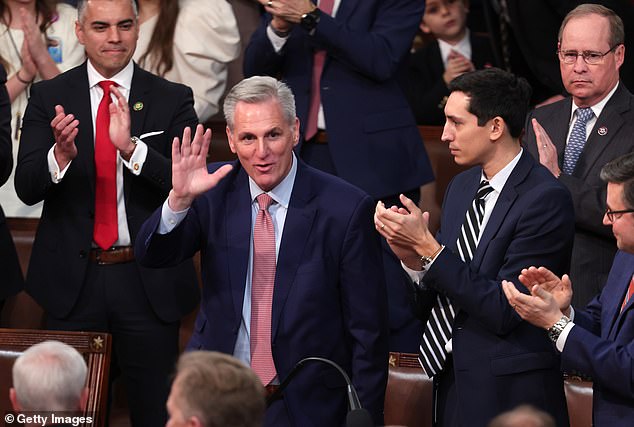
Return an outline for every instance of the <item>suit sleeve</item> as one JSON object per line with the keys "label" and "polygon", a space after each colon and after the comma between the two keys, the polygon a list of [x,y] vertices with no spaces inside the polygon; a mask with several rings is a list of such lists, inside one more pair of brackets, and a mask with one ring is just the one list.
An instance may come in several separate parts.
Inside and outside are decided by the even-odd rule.
{"label": "suit sleeve", "polygon": [[568,335],[562,355],[562,365],[564,369],[572,369],[580,371],[591,376],[594,382],[600,385],[602,389],[607,389],[616,394],[628,399],[634,399],[634,320],[632,316],[634,313],[631,309],[629,314],[625,320],[618,334],[626,336],[630,339],[616,341],[603,338],[578,324],[573,327]]}
{"label": "suit sleeve", "polygon": [[26,205],[32,205],[44,199],[53,185],[48,169],[47,154],[54,143],[54,136],[50,126],[50,122],[54,116],[54,112],[47,111],[46,104],[43,98],[43,92],[41,84],[46,82],[32,85],[29,102],[26,109],[21,133],[15,177],[15,188],[18,196]]}
{"label": "suit sleeve", "polygon": [[[312,45],[315,49],[325,49],[329,56],[342,63],[371,80],[381,82],[394,78],[404,57],[410,48],[424,9],[424,3],[417,0],[381,0],[369,5],[373,10],[366,12],[374,14],[373,22],[365,27],[354,22],[343,22],[323,13],[315,32],[311,35],[300,26],[295,26],[286,44],[280,53],[276,54],[266,34],[266,27],[270,21],[270,15],[265,15],[260,26],[252,38],[246,50],[244,67],[246,76],[259,74],[278,75],[289,54],[296,53],[295,48],[308,52],[306,45]],[[354,13],[349,21],[354,21]]]}
{"label": "suit sleeve", "polygon": [[11,135],[11,108],[9,96],[5,85],[6,81],[6,73],[3,67],[0,64],[0,186],[6,183],[11,173],[13,166],[12,144]]}
{"label": "suit sleeve", "polygon": [[417,124],[422,125],[440,125],[444,124],[444,105],[443,98],[449,95],[449,91],[442,77],[442,73],[436,74],[432,64],[427,62],[435,59],[431,52],[427,55],[423,55],[424,52],[420,51],[410,57],[407,73],[407,77],[404,91],[414,114]]}
{"label": "suit sleeve", "polygon": [[[521,202],[517,200],[512,212],[508,212],[504,223],[496,234],[489,242],[484,257],[477,267],[472,267],[461,260],[458,254],[446,248],[434,262],[424,278],[424,284],[449,296],[456,305],[470,316],[477,319],[494,334],[502,335],[510,332],[522,321],[509,304],[501,288],[501,279],[513,281],[521,291],[527,292],[526,288],[518,282],[518,276],[522,269],[532,265],[537,266],[545,266],[558,274],[564,274],[569,267],[571,245],[574,230],[570,196],[564,188],[551,185],[545,188],[537,188],[518,196],[524,198]],[[447,245],[453,247],[455,242],[442,242]],[[499,198],[496,207],[502,202]]]}
{"label": "suit sleeve", "polygon": [[369,410],[378,426],[383,424],[382,412],[385,388],[387,383],[387,356],[388,352],[387,294],[382,267],[381,250],[378,235],[373,228],[373,203],[367,195],[357,207],[348,227],[345,237],[340,271],[341,277],[341,293],[344,321],[349,332],[352,357],[352,381],[358,393],[362,406]]}

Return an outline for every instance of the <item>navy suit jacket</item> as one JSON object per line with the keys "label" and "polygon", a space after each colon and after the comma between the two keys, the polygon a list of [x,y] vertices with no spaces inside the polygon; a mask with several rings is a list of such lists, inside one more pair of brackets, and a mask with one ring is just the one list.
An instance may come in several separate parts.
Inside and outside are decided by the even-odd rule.
{"label": "navy suit jacket", "polygon": [[[438,41],[434,40],[410,55],[404,85],[404,89],[418,125],[444,125],[445,121],[444,108],[446,100],[450,93],[443,77],[445,70]],[[470,32],[470,40],[472,52],[472,62],[477,70],[497,65],[495,61],[495,56],[492,49],[490,38]]]}
{"label": "navy suit jacket", "polygon": [[[562,174],[559,179],[569,190],[573,197],[576,229],[570,274],[575,287],[574,304],[583,306],[599,293],[606,280],[616,249],[616,245],[610,227],[603,225],[602,220],[605,211],[606,185],[600,178],[600,170],[609,161],[634,150],[634,96],[619,82],[619,86],[602,111],[593,128],[588,135],[586,144],[572,175]],[[572,98],[567,98],[556,103],[539,108],[528,114],[524,144],[537,160],[538,156],[535,135],[530,121],[535,117],[551,138],[557,150],[560,168],[562,167],[571,114]]]}
{"label": "navy suit jacket", "polygon": [[[337,178],[318,171],[299,161],[278,255],[272,315],[272,345],[273,357],[280,380],[284,379],[298,361],[309,356],[321,356],[335,361],[347,371],[357,389],[362,405],[371,412],[377,424],[382,424],[382,411],[387,375],[387,303],[379,240],[373,225],[373,201],[361,191]],[[251,201],[247,174],[236,161],[233,171],[213,189],[196,199],[183,222],[167,235],[155,234],[161,215],[160,209],[143,225],[136,247],[140,262],[148,266],[178,263],[201,250],[203,297],[189,348],[212,350],[233,354],[241,319],[251,237]],[[284,394],[284,401],[292,426],[334,426],[344,424],[347,403],[345,387],[340,375],[329,366],[309,365],[295,377]]]}
{"label": "navy suit jacket", "polygon": [[[26,289],[47,312],[57,318],[64,318],[70,313],[82,289],[88,264],[93,235],[95,188],[94,143],[87,68],[85,63],[50,80],[43,81],[32,86],[30,99],[25,114],[18,155],[15,182],[17,194],[28,205],[44,200],[43,211],[34,242],[27,276]],[[138,136],[147,132],[164,130],[163,134],[145,138],[148,154],[139,176],[135,176],[124,167],[124,195],[129,232],[133,243],[142,223],[165,199],[171,187],[171,145],[173,137],[182,135],[184,127],[197,124],[191,89],[166,81],[143,70],[135,65],[129,100],[131,120],[131,134]],[[164,321],[176,321],[196,307],[199,295],[193,262],[189,261],[176,267],[160,270],[139,268],[147,297],[157,315]],[[55,142],[50,123],[55,115],[54,107],[61,104],[67,113],[73,113],[80,123],[75,143],[79,152],[60,183],[53,184],[48,168],[47,153]],[[132,108],[136,102],[142,102],[142,109]]]}
{"label": "navy suit jacket", "polygon": [[417,0],[342,0],[335,18],[323,13],[313,35],[296,24],[280,53],[276,53],[266,33],[270,15],[265,15],[259,28],[255,31],[245,52],[244,71],[246,76],[269,75],[283,79],[293,91],[303,136],[309,107],[314,49],[326,49],[327,55],[321,79],[321,97],[328,135],[328,145],[338,176],[368,192],[375,200],[414,189],[425,183],[433,181],[433,173],[411,111],[397,80],[397,75],[410,48],[424,9],[424,2]]}
{"label": "navy suit jacket", "polygon": [[449,185],[444,200],[439,241],[446,246],[424,277],[423,282],[427,290],[419,292],[418,299],[429,314],[437,292],[447,295],[459,309],[453,328],[453,366],[457,391],[460,401],[459,418],[461,426],[485,426],[496,415],[523,403],[529,403],[550,413],[556,418],[558,426],[568,426],[568,420],[559,357],[544,331],[523,321],[508,304],[500,284],[502,279],[518,282],[518,275],[523,268],[532,265],[546,266],[561,275],[568,269],[574,228],[572,206],[569,193],[545,168],[537,164],[525,150],[501,192],[470,263],[464,263],[458,255],[456,244],[463,220],[479,184],[482,168],[475,167],[456,176]]}
{"label": "navy suit jacket", "polygon": [[621,306],[634,272],[634,255],[619,251],[616,255],[606,284],[601,293],[582,311],[575,311],[575,324],[567,338],[562,355],[562,364],[565,369],[573,369],[591,376],[593,380],[593,418],[595,426],[625,427],[633,425],[634,415],[634,299],[631,299],[621,313]]}

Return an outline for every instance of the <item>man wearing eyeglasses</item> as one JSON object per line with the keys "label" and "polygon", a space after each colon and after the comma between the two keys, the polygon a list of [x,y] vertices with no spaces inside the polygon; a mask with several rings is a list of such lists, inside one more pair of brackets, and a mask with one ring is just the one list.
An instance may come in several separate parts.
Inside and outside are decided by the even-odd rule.
{"label": "man wearing eyeglasses", "polygon": [[582,4],[568,13],[561,25],[557,52],[563,84],[571,96],[560,101],[534,110],[527,118],[524,146],[566,186],[572,194],[575,211],[575,236],[570,275],[576,285],[574,304],[584,305],[599,292],[606,281],[616,248],[615,240],[609,228],[602,224],[603,211],[599,202],[605,199],[606,187],[599,177],[600,168],[612,159],[634,150],[634,98],[619,79],[619,70],[623,63],[625,53],[623,20],[611,10],[598,4]]}
{"label": "man wearing eyeglasses", "polygon": [[536,326],[546,329],[550,338],[561,353],[562,369],[580,371],[593,378],[593,426],[631,426],[634,419],[634,378],[631,371],[634,361],[634,160],[634,153],[629,153],[610,162],[603,167],[600,176],[607,184],[607,210],[604,215],[603,224],[611,226],[619,250],[616,255],[605,286],[602,291],[583,311],[571,309],[572,283],[567,274],[560,278],[544,267],[523,269],[518,279],[531,291],[531,295],[522,294],[511,282],[503,281],[503,287],[509,302],[521,317]]}

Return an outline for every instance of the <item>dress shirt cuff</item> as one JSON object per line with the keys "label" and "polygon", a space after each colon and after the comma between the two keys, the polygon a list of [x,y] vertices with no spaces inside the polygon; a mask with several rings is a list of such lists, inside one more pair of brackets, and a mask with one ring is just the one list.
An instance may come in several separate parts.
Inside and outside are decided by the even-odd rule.
{"label": "dress shirt cuff", "polygon": [[423,277],[424,277],[431,263],[422,270],[423,271],[414,270],[408,267],[401,261],[402,267],[408,275],[414,284],[421,290],[426,289],[422,282]]}
{"label": "dress shirt cuff", "polygon": [[158,230],[158,234],[167,234],[180,224],[186,216],[189,208],[181,211],[175,211],[170,208],[168,202],[167,198],[162,207],[161,215],[161,219]]}
{"label": "dress shirt cuff", "polygon": [[266,29],[267,35],[276,53],[279,53],[282,49],[286,43],[287,39],[288,41],[288,36],[284,37],[281,37],[276,34],[275,33],[272,28],[270,24],[269,24]]}
{"label": "dress shirt cuff", "polygon": [[48,168],[51,177],[51,181],[55,184],[61,182],[72,161],[70,161],[66,167],[62,170],[60,170],[59,166],[55,158],[54,151],[56,144],[54,144],[48,152],[47,156]]}
{"label": "dress shirt cuff", "polygon": [[129,161],[127,161],[119,154],[125,167],[134,175],[139,176],[141,173],[142,168],[147,157],[148,148],[146,143],[139,139]]}
{"label": "dress shirt cuff", "polygon": [[566,325],[556,341],[556,347],[559,352],[563,352],[567,338],[571,330],[575,325],[572,321]]}

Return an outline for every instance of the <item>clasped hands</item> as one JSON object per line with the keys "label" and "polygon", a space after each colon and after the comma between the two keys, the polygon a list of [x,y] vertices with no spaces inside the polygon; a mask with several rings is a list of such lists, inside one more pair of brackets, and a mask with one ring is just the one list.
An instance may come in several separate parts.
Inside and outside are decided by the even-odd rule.
{"label": "clasped hands", "polygon": [[271,24],[276,31],[283,32],[287,32],[291,30],[294,25],[300,23],[302,15],[303,15],[315,9],[315,5],[309,0],[257,0],[264,6],[265,10],[273,16]]}
{"label": "clasped hands", "polygon": [[374,220],[377,231],[384,237],[395,254],[407,267],[413,270],[420,270],[420,256],[429,256],[437,252],[441,246],[435,239],[428,228],[429,218],[429,212],[422,212],[418,206],[410,199],[401,194],[399,198],[404,207],[400,208],[396,206],[386,207],[383,202],[379,201],[376,206]]}
{"label": "clasped hands", "polygon": [[522,270],[518,278],[521,283],[530,291],[529,295],[523,293],[518,290],[514,283],[504,280],[502,282],[503,290],[510,304],[523,319],[536,326],[545,329],[552,327],[563,315],[570,316],[570,306],[573,292],[572,284],[568,275],[564,275],[560,278],[545,267],[531,267]]}
{"label": "clasped hands", "polygon": [[[56,114],[50,124],[53,132],[55,143],[54,154],[58,165],[62,171],[77,155],[77,148],[75,143],[75,139],[79,131],[79,122],[72,113],[66,113],[63,106],[56,104],[55,109]],[[129,107],[126,99],[116,87],[112,86],[109,91],[116,96],[116,101],[109,104],[110,120],[109,135],[112,143],[124,159],[129,160],[136,146],[131,140],[130,127],[130,116]]]}

